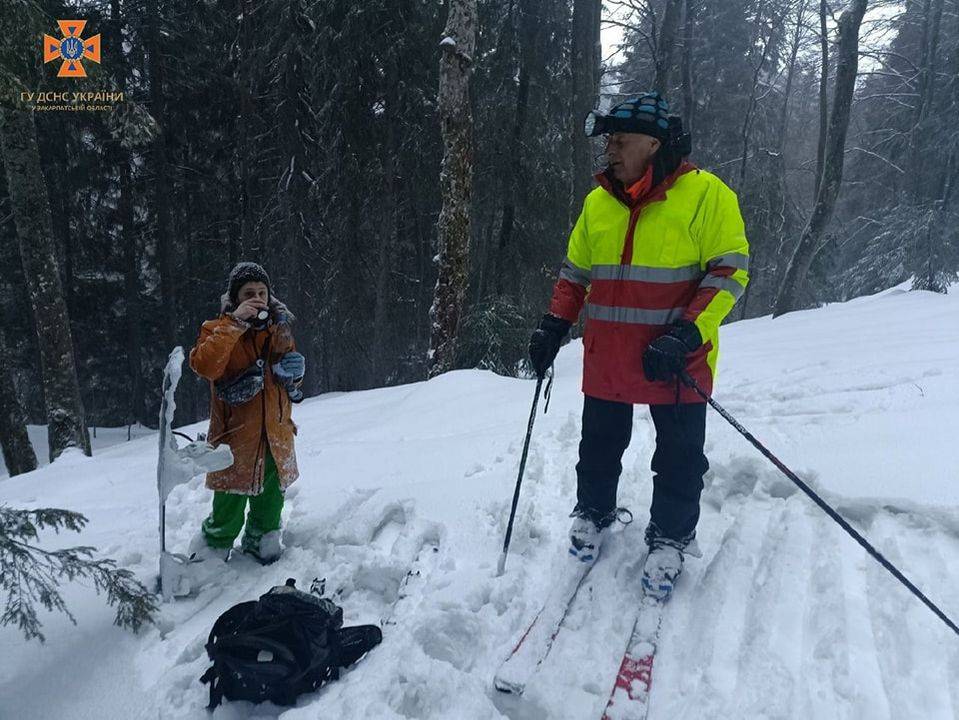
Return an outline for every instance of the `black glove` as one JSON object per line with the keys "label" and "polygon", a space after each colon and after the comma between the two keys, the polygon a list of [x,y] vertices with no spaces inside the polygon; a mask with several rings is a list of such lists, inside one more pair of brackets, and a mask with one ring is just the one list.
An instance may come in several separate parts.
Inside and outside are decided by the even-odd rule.
{"label": "black glove", "polygon": [[542,319],[537,329],[533,332],[529,344],[529,354],[531,365],[538,378],[544,377],[546,372],[552,364],[564,339],[568,333],[572,324],[568,321],[550,314],[545,314]]}
{"label": "black glove", "polygon": [[689,321],[679,321],[671,325],[667,333],[653,340],[645,351],[642,360],[645,377],[649,381],[668,381],[685,369],[687,354],[693,352],[702,345],[702,339],[699,331],[695,324]]}

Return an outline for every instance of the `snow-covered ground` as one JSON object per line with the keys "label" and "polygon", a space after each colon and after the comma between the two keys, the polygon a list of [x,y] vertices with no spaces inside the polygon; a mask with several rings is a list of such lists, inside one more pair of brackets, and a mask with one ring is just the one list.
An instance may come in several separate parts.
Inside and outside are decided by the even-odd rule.
{"label": "snow-covered ground", "polygon": [[[127,427],[99,427],[90,430],[91,443],[95,453],[113,445],[153,434],[155,432],[138,423]],[[47,427],[38,425],[27,425],[28,435],[40,466],[46,466],[49,462]],[[2,454],[0,454],[0,481],[6,478],[8,473]]]}
{"label": "snow-covered ground", "polygon": [[[137,637],[111,626],[112,612],[87,588],[70,587],[65,594],[79,624],[45,614],[46,644],[25,643],[11,627],[0,630],[0,715],[2,719],[205,718],[206,689],[197,680],[207,666],[203,645],[216,615],[286,579],[324,577],[345,608],[347,624],[379,621],[395,612],[382,644],[342,679],[301,700],[294,709],[229,702],[214,713],[215,718],[456,718],[600,718],[628,635],[651,486],[652,424],[640,410],[624,465],[619,502],[633,509],[637,521],[613,532],[545,666],[518,703],[491,690],[491,676],[567,561],[565,539],[574,493],[579,426],[581,345],[575,341],[561,352],[549,414],[538,416],[507,572],[495,575],[534,384],[477,371],[453,372],[426,383],[315,398],[296,408],[301,479],[288,494],[282,561],[265,569],[243,558],[226,565],[222,579],[195,598],[163,605],[158,625]],[[650,719],[953,720],[959,715],[959,640],[711,410],[706,450],[711,462],[699,533],[704,559],[691,560],[666,611],[653,685]],[[954,619],[959,617],[959,473],[955,451],[955,423],[959,386],[959,295],[893,291],[777,319],[761,318],[725,326],[717,398],[784,461],[819,490]],[[91,521],[83,536],[50,536],[49,544],[92,544],[151,583],[157,564],[155,489],[156,438],[152,435],[103,449],[91,459],[72,453],[29,475],[0,480],[0,501],[17,507],[54,506],[81,510]],[[208,509],[210,494],[197,479],[175,490],[167,507],[171,548],[183,550]],[[416,557],[424,572],[407,587],[407,597],[391,610],[406,572]]]}

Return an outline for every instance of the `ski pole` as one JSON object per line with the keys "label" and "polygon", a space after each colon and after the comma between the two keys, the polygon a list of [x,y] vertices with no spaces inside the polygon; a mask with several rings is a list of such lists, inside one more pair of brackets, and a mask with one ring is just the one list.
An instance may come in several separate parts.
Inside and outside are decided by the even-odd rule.
{"label": "ski pole", "polygon": [[505,564],[508,551],[524,473],[538,401],[544,377],[538,377],[536,387],[519,467],[518,475],[512,501],[512,505],[507,528],[503,549],[498,563],[497,576],[501,576],[505,569]]}
{"label": "ski pole", "polygon": [[959,627],[936,605],[925,595],[835,510],[750,433],[720,405],[710,396],[702,390],[693,378],[684,370],[680,374],[681,379],[712,407],[769,460],[832,519],[841,527],[876,560],[920,600],[955,633],[959,636]]}

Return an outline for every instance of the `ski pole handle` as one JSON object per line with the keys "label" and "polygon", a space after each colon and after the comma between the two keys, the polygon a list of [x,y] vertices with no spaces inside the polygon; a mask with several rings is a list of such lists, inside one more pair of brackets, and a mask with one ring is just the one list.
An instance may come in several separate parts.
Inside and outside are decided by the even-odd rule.
{"label": "ski pole handle", "polygon": [[517,477],[507,529],[502,552],[498,562],[497,576],[501,576],[505,570],[505,565],[511,538],[526,462],[540,393],[544,378],[538,377],[531,410]]}

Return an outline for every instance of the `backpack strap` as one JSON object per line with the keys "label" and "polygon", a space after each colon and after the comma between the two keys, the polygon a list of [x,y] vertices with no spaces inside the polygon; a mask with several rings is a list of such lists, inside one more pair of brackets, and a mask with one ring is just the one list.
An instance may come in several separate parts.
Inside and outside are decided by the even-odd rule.
{"label": "backpack strap", "polygon": [[219,679],[216,670],[216,665],[214,664],[199,678],[200,682],[204,684],[209,683],[210,687],[209,696],[209,703],[206,710],[212,711],[222,703],[223,693],[219,686]]}

